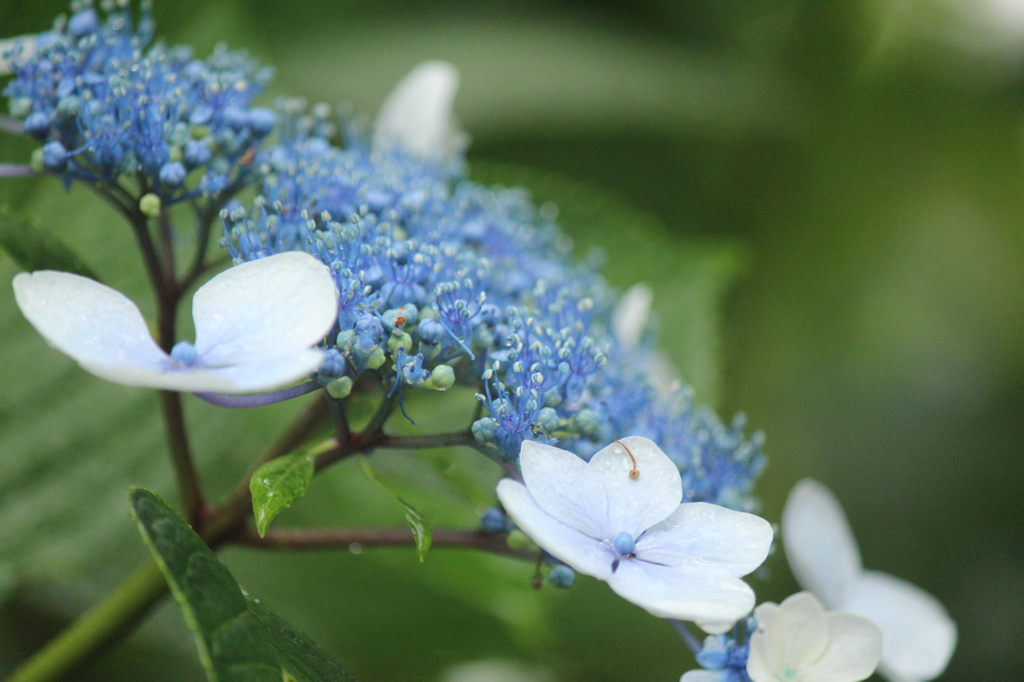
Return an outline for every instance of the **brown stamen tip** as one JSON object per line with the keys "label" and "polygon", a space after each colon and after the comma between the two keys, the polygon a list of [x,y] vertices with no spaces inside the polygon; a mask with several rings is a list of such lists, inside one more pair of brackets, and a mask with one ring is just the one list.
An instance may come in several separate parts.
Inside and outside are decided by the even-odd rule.
{"label": "brown stamen tip", "polygon": [[637,463],[635,458],[629,449],[625,444],[620,441],[616,439],[615,442],[622,446],[625,451],[632,461],[633,467],[629,472],[629,477],[632,479],[638,479],[640,475],[639,469],[637,467]]}

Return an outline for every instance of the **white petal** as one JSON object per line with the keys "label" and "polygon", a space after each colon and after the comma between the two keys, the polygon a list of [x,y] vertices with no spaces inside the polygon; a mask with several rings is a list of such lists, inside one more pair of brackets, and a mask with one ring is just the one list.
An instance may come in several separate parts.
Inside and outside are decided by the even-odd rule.
{"label": "white petal", "polygon": [[862,616],[872,621],[882,631],[883,645],[879,673],[893,682],[921,682],[935,678],[944,671],[956,645],[957,628],[941,603],[929,593],[906,581],[882,572],[865,571],[841,606],[841,610]]}
{"label": "white petal", "polygon": [[560,522],[544,511],[535,501],[525,486],[510,479],[504,479],[497,485],[497,495],[509,516],[523,532],[542,548],[580,573],[607,580],[611,573],[611,565],[617,555],[610,547]]}
{"label": "white petal", "polygon": [[232,267],[216,276],[195,293],[193,305],[199,366],[209,369],[234,365],[247,365],[300,353],[322,340],[335,323],[337,314],[337,292],[329,269],[310,255],[299,252],[287,252]]}
{"label": "white petal", "polygon": [[720,682],[720,675],[718,671],[704,670],[694,670],[686,672],[680,679],[680,682]]}
{"label": "white petal", "polygon": [[257,363],[236,365],[206,370],[202,373],[222,383],[219,388],[197,388],[193,386],[179,389],[192,392],[207,391],[229,394],[269,391],[298,381],[308,376],[318,368],[323,358],[323,352],[318,349],[307,349],[279,358],[263,358]]}
{"label": "white petal", "polygon": [[139,310],[128,298],[111,288],[79,275],[54,271],[39,271],[34,273],[20,273],[14,279],[13,284],[16,300],[24,315],[49,344],[76,360],[87,371],[108,380],[128,385],[153,386],[172,361],[155,343]]}
{"label": "white petal", "polygon": [[456,131],[453,122],[452,106],[459,82],[459,72],[450,64],[443,61],[427,61],[418,65],[396,85],[382,105],[376,123],[373,143],[375,148],[385,148],[392,145],[398,145],[408,152],[425,158],[440,159],[447,155],[451,149]]}
{"label": "white petal", "polygon": [[746,671],[752,682],[780,682],[777,673],[783,669],[776,657],[771,640],[768,636],[766,627],[775,622],[779,607],[776,603],[767,602],[760,605],[754,610],[754,615],[758,622],[758,630],[751,636],[749,644],[749,653]]}
{"label": "white petal", "polygon": [[612,328],[615,336],[627,351],[636,349],[648,322],[653,294],[650,286],[642,282],[632,286],[622,295],[613,312],[612,321]]}
{"label": "white petal", "polygon": [[[642,437],[632,436],[611,444],[594,455],[588,465],[600,478],[607,496],[607,516],[604,524],[610,538],[621,532],[630,533],[636,538],[647,529],[664,520],[678,508],[682,497],[682,483],[677,467],[652,440]],[[636,459],[637,478],[631,478],[633,462],[626,449]]]}
{"label": "white petal", "polygon": [[731,510],[709,503],[687,503],[681,505],[664,521],[650,528],[637,542],[637,555],[644,560],[669,565],[677,565],[691,561],[716,565],[737,577],[748,574],[762,564],[769,552],[773,536],[771,524],[756,515]]}
{"label": "white petal", "polygon": [[546,513],[579,532],[600,540],[612,539],[614,533],[610,534],[605,526],[608,515],[608,497],[600,478],[589,464],[573,453],[561,449],[531,441],[523,441],[520,453],[520,466],[532,499]]}
{"label": "white petal", "polygon": [[748,614],[753,607],[755,599],[753,591],[747,584],[718,567],[694,563],[676,567],[668,567],[632,559],[623,559],[614,573],[606,579],[616,593],[658,617],[694,621],[706,631],[714,634],[726,631],[738,620]]}
{"label": "white petal", "polygon": [[859,551],[843,510],[838,501],[824,485],[812,479],[804,479],[797,484],[791,492],[784,509],[782,519],[782,538],[790,568],[801,586],[817,595],[831,609],[836,609],[850,589],[862,570]]}
{"label": "white petal", "polygon": [[758,606],[754,614],[758,622],[758,629],[751,639],[751,659],[756,659],[753,668],[779,675],[784,669],[800,670],[818,661],[828,645],[828,633],[825,609],[810,592],[801,592],[787,598],[779,606],[769,603]]}
{"label": "white petal", "polygon": [[851,614],[830,612],[826,614],[828,645],[826,649],[815,663],[805,668],[802,678],[814,682],[858,682],[867,678],[874,672],[878,664],[882,648],[882,635],[878,628],[869,620]]}

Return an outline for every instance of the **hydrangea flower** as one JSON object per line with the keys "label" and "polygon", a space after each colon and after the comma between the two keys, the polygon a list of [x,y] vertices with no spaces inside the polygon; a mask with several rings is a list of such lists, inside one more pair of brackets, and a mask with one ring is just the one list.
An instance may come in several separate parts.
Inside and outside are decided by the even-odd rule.
{"label": "hydrangea flower", "polygon": [[843,510],[838,501],[824,485],[812,479],[804,479],[795,486],[788,499],[782,516],[782,534],[786,553],[791,569],[801,586],[818,596],[828,608],[862,616],[873,622],[882,631],[883,643],[879,673],[893,682],[922,682],[933,679],[943,672],[956,645],[957,628],[940,602],[933,596],[911,583],[882,572],[863,570],[857,545]]}
{"label": "hydrangea flower", "polygon": [[197,291],[192,302],[197,343],[179,342],[168,355],[153,340],[138,307],[122,294],[91,279],[65,272],[47,271],[17,274],[13,283],[16,300],[24,315],[49,344],[77,361],[88,372],[115,383],[180,391],[236,394],[271,390],[303,378],[318,368],[324,352],[311,348],[327,334],[336,321],[337,295],[329,270],[309,255],[293,251],[236,266],[214,277]]}
{"label": "hydrangea flower", "polygon": [[882,647],[882,634],[870,620],[847,613],[826,612],[821,603],[810,593],[802,592],[788,597],[780,606],[770,602],[759,605],[754,613],[759,627],[750,639],[747,672],[752,682],[858,682],[870,676],[878,664]]}
{"label": "hydrangea flower", "polygon": [[634,436],[617,441],[593,455],[589,462],[568,451],[525,440],[519,458],[525,484],[506,478],[497,487],[497,495],[515,524],[543,549],[578,572],[604,580],[619,595],[659,617],[694,621],[707,632],[722,633],[754,607],[754,591],[739,578],[756,569],[766,558],[774,534],[769,523],[756,516],[705,503],[680,503],[683,485],[677,468],[652,440]]}

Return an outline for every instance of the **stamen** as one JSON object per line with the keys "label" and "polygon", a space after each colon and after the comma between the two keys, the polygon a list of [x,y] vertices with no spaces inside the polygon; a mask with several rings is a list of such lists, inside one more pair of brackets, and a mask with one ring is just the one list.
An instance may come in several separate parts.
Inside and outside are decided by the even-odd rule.
{"label": "stamen", "polygon": [[640,473],[637,467],[637,463],[635,458],[627,446],[619,440],[616,439],[614,442],[618,443],[623,448],[630,458],[634,467],[629,471],[630,478],[635,479],[639,478]]}

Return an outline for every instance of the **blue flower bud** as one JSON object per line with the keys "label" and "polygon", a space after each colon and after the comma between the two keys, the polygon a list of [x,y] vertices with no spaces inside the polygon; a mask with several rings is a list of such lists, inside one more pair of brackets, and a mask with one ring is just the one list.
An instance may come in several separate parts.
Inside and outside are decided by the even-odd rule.
{"label": "blue flower bud", "polygon": [[196,141],[190,141],[186,144],[184,158],[185,164],[190,168],[202,166],[209,162],[212,155],[210,149],[203,143]]}
{"label": "blue flower bud", "polygon": [[249,122],[248,112],[238,107],[230,106],[225,108],[222,114],[224,123],[236,131],[240,131],[248,126]]}
{"label": "blue flower bud", "polygon": [[575,570],[564,564],[556,564],[550,571],[548,575],[548,580],[551,585],[560,589],[566,589],[571,588],[574,583],[576,575]]}
{"label": "blue flower bud", "polygon": [[187,172],[184,166],[178,162],[172,162],[163,165],[160,169],[159,174],[159,178],[162,183],[170,187],[178,187],[183,184],[187,176]]}
{"label": "blue flower bud", "polygon": [[62,172],[66,169],[68,161],[68,153],[64,146],[58,141],[53,141],[46,144],[42,149],[42,164],[45,169],[51,172],[58,173]]}
{"label": "blue flower bud", "polygon": [[438,344],[445,336],[445,331],[443,326],[435,318],[428,318],[420,321],[417,328],[420,339],[424,342],[430,344]]}
{"label": "blue flower bud", "polygon": [[328,349],[325,353],[318,370],[319,376],[333,380],[346,374],[347,364],[343,355],[335,349]]}
{"label": "blue flower bud", "polygon": [[192,112],[189,118],[189,123],[194,126],[206,126],[212,119],[213,115],[213,111],[211,107],[207,105],[199,105]]}
{"label": "blue flower bud", "polygon": [[498,431],[498,424],[493,418],[488,417],[477,420],[473,423],[471,430],[475,438],[479,443],[484,444],[495,441]]}
{"label": "blue flower bud", "polygon": [[614,537],[613,542],[616,551],[623,556],[631,554],[635,551],[635,541],[631,534],[624,532],[620,532]]}
{"label": "blue flower bud", "polygon": [[254,108],[248,112],[248,120],[249,126],[254,135],[261,137],[268,135],[272,132],[276,123],[276,115],[270,110],[263,108]]}
{"label": "blue flower bud", "polygon": [[725,668],[730,660],[729,651],[723,636],[709,636],[704,640],[702,651],[696,655],[696,660],[699,665],[709,670],[721,670]]}
{"label": "blue flower bud", "polygon": [[92,9],[87,9],[73,15],[68,22],[67,26],[69,34],[77,38],[97,31],[99,27],[99,20],[96,12]]}
{"label": "blue flower bud", "polygon": [[170,354],[173,359],[187,366],[194,365],[198,357],[198,353],[194,345],[186,341],[181,341],[174,345]]}
{"label": "blue flower bud", "polygon": [[539,410],[534,424],[550,435],[556,431],[560,424],[560,420],[556,411],[549,407],[544,407]]}
{"label": "blue flower bud", "polygon": [[44,139],[48,135],[50,127],[50,121],[48,116],[41,112],[35,112],[27,117],[23,124],[23,129],[26,134],[39,139]]}
{"label": "blue flower bud", "polygon": [[485,511],[480,523],[481,530],[486,533],[498,533],[503,532],[506,528],[506,519],[504,514],[497,508],[491,507]]}

